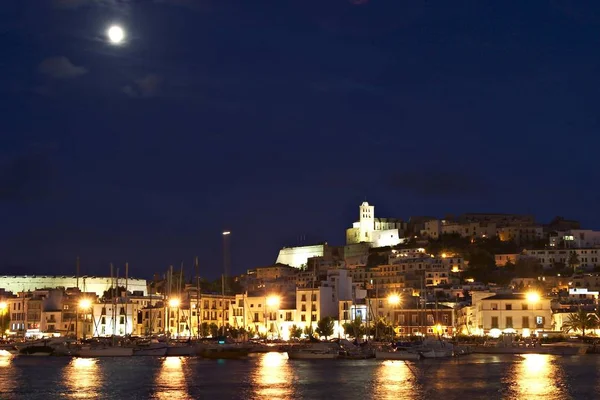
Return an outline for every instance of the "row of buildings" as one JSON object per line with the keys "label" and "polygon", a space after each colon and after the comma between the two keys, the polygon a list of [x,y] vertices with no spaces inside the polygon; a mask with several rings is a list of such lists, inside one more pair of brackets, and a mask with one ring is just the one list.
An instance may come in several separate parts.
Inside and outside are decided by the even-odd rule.
{"label": "row of buildings", "polygon": [[[575,303],[596,301],[600,287],[600,277],[593,274],[575,274],[519,278],[506,287],[480,284],[469,279],[469,264],[462,255],[448,250],[429,255],[425,246],[446,233],[472,239],[492,237],[519,242],[548,241],[544,248],[524,249],[521,253],[495,255],[496,265],[518,264],[521,259],[533,259],[545,268],[576,263],[580,270],[592,270],[600,266],[598,259],[600,245],[597,232],[581,230],[576,222],[557,219],[545,226],[537,225],[531,216],[510,214],[467,214],[454,218],[413,217],[407,223],[399,219],[375,218],[374,206],[364,202],[359,209],[359,219],[346,232],[346,246],[332,246],[325,244],[282,248],[274,265],[251,269],[237,278],[243,293],[227,294],[204,293],[190,284],[167,295],[166,285],[149,287],[143,279],[106,277],[0,276],[0,313],[3,331],[33,336],[42,334],[71,335],[79,337],[96,336],[164,334],[183,337],[213,334],[220,328],[286,338],[292,326],[314,330],[319,320],[327,316],[335,321],[336,334],[342,335],[344,326],[358,319],[365,325],[374,326],[381,324],[393,326],[398,334],[464,334],[485,335],[513,331],[520,334],[561,329],[562,323],[560,317]],[[512,293],[535,289],[539,295],[534,304],[522,294]]]}

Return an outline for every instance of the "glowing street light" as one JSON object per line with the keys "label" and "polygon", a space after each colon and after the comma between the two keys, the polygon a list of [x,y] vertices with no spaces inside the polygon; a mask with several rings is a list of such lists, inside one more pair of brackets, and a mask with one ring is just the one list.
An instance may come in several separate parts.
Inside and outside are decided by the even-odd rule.
{"label": "glowing street light", "polygon": [[180,300],[176,298],[174,298],[169,300],[169,306],[173,308],[179,307],[180,305]]}
{"label": "glowing street light", "polygon": [[528,302],[532,303],[536,303],[540,301],[540,295],[536,292],[529,292],[526,294],[526,298]]}
{"label": "glowing street light", "polygon": [[266,305],[269,307],[274,308],[278,308],[280,304],[280,297],[276,295],[272,295],[266,298]]}
{"label": "glowing street light", "polygon": [[390,294],[387,299],[389,304],[393,305],[397,305],[400,304],[401,300],[400,296],[396,294]]}
{"label": "glowing street light", "polygon": [[8,305],[6,302],[0,302],[0,311],[5,311],[3,310],[7,309]]}
{"label": "glowing street light", "polygon": [[232,233],[229,231],[224,231],[222,234],[225,236],[229,235]]}
{"label": "glowing street light", "polygon": [[79,308],[83,310],[88,310],[90,309],[92,304],[90,299],[81,299],[79,302]]}

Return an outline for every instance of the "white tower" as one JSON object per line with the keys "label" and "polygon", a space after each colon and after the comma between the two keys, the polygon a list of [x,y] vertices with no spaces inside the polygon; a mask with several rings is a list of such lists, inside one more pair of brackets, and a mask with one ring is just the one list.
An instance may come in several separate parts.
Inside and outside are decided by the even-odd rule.
{"label": "white tower", "polygon": [[363,202],[360,207],[360,215],[359,224],[360,234],[359,242],[372,242],[372,233],[374,230],[375,225],[374,222],[374,206],[370,206],[368,202]]}

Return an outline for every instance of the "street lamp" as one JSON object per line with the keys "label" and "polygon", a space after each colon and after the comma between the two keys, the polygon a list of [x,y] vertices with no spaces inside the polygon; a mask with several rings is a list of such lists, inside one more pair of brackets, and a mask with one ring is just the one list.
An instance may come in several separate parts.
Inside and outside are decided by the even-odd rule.
{"label": "street lamp", "polygon": [[390,294],[387,299],[389,304],[392,305],[396,306],[396,305],[400,304],[401,300],[400,296],[396,294]]}
{"label": "street lamp", "polygon": [[[86,329],[87,313],[90,309],[92,304],[90,299],[84,298],[80,300],[78,305],[80,310],[81,309],[84,313],[84,317],[82,325],[83,335],[82,334],[84,341],[86,338]],[[77,332],[75,332],[75,333],[77,337]]]}
{"label": "street lamp", "polygon": [[180,300],[177,298],[171,298],[173,299],[169,299],[169,307],[172,308],[177,308],[177,312],[176,321],[177,326],[176,329],[177,337],[179,337],[179,329],[180,327],[179,314]]}
{"label": "street lamp", "polygon": [[5,311],[8,307],[8,304],[5,302],[0,302],[0,310],[1,320],[0,329],[2,332],[0,333],[0,337],[4,338],[4,330],[5,332],[4,325],[4,317]]}
{"label": "street lamp", "polygon": [[[401,298],[398,294],[392,293],[394,294],[390,294],[387,298],[388,303],[396,308],[401,302]],[[395,336],[395,324],[396,320],[395,315],[392,314],[392,326],[393,336]]]}
{"label": "street lamp", "polygon": [[533,326],[534,326],[533,330],[535,333],[535,328],[537,328],[537,324],[535,320],[535,304],[539,302],[541,298],[539,294],[540,293],[538,293],[534,291],[531,291],[526,293],[526,298],[529,303],[531,303],[532,308]]}
{"label": "street lamp", "polygon": [[540,295],[536,292],[535,292],[531,291],[533,292],[528,292],[526,295],[527,301],[531,303],[536,303],[540,301]]}
{"label": "street lamp", "polygon": [[275,309],[275,312],[277,312],[279,308],[280,302],[280,297],[277,295],[271,295],[266,298],[266,310],[268,317],[265,322],[266,322],[267,326],[269,325],[270,321],[270,310],[268,309]]}

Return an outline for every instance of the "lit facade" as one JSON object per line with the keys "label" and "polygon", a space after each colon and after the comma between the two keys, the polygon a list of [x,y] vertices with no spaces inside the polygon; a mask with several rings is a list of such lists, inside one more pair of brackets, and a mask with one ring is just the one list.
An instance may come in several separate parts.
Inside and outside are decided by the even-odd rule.
{"label": "lit facade", "polygon": [[406,229],[406,223],[399,219],[387,218],[375,218],[374,205],[371,205],[367,202],[363,202],[359,208],[359,221],[353,223],[352,228],[346,229],[346,244],[370,243],[374,247],[394,246],[400,243]]}

